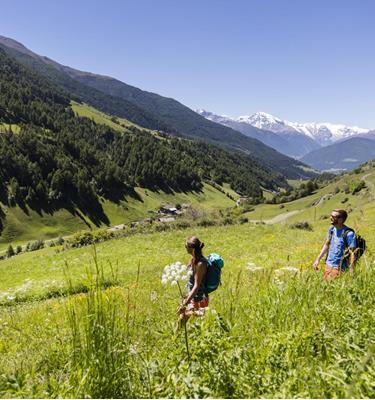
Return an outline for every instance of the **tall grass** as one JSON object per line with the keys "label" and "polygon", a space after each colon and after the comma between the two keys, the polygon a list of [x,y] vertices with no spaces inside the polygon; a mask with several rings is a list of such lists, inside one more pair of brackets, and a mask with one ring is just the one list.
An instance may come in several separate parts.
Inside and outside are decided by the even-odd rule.
{"label": "tall grass", "polygon": [[[123,310],[123,297],[118,288],[103,289],[106,281],[103,269],[98,262],[96,250],[94,246],[94,272],[88,270],[89,289],[86,295],[80,299],[70,298],[67,307],[71,332],[72,355],[71,360],[71,370],[70,383],[75,397],[111,398],[134,398],[134,389],[140,384],[134,376],[137,372],[132,366],[129,336],[129,318],[124,319]],[[116,281],[116,275],[112,269],[112,280]]]}
{"label": "tall grass", "polygon": [[[224,228],[203,228],[197,233],[219,249],[227,262],[223,272],[223,284],[211,295],[209,310],[203,318],[191,318],[188,323],[189,359],[186,351],[184,332],[176,333],[178,297],[178,287],[163,287],[159,281],[164,264],[184,256],[179,247],[187,233],[183,232],[139,236],[98,245],[98,257],[95,249],[91,266],[84,272],[89,256],[89,248],[69,251],[64,256],[69,268],[61,295],[47,300],[45,288],[25,292],[20,300],[0,305],[0,396],[22,398],[85,397],[108,398],[190,398],[201,397],[248,398],[305,397],[314,398],[375,397],[375,313],[374,308],[375,260],[368,248],[362,258],[357,272],[353,277],[348,274],[328,283],[322,279],[322,275],[306,268],[320,246],[313,245],[320,232],[299,232],[290,247],[290,231],[279,228],[238,226]],[[35,274],[37,260],[42,264],[39,268],[54,277],[62,271],[62,257],[58,266],[40,258],[27,259]],[[282,270],[283,274],[276,274],[274,270],[287,265],[299,266],[298,270]],[[264,268],[246,268],[249,260]],[[12,263],[8,272],[17,279],[15,267]],[[108,262],[119,261],[118,273]],[[372,235],[369,228],[366,238],[370,244]],[[256,252],[248,245],[255,242],[257,246]]]}
{"label": "tall grass", "polygon": [[[105,276],[95,260],[96,269],[90,291],[81,299],[71,298],[68,308],[72,337],[73,358],[70,368],[70,395],[77,397],[115,398],[170,397],[270,398],[303,397],[324,398],[375,397],[375,363],[374,294],[375,272],[371,267],[374,260],[365,261],[354,277],[347,274],[332,282],[324,282],[321,275],[311,271],[294,274],[287,273],[276,278],[272,270],[244,271],[228,276],[226,284],[213,295],[212,306],[204,318],[192,319],[189,323],[190,360],[186,354],[183,335],[174,334],[170,323],[174,316],[174,307],[162,312],[147,301],[145,288],[138,288],[138,283],[126,292],[121,288],[103,289],[101,283]],[[166,296],[159,292],[161,299]]]}

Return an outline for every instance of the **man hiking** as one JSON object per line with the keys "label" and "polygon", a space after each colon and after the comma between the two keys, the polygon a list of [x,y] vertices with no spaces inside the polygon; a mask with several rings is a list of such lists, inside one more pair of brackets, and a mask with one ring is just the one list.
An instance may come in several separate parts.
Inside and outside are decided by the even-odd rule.
{"label": "man hiking", "polygon": [[341,209],[336,209],[331,212],[331,227],[329,228],[327,237],[320,253],[313,264],[314,270],[319,270],[319,264],[321,260],[328,252],[324,274],[324,278],[328,281],[337,277],[343,272],[348,271],[354,272],[355,260],[354,250],[356,246],[355,232],[345,225],[344,224],[348,216],[346,211]]}

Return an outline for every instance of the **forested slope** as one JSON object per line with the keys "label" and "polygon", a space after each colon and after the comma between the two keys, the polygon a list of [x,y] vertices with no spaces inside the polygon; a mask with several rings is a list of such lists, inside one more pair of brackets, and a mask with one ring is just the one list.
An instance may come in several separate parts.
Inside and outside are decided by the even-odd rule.
{"label": "forested slope", "polygon": [[153,135],[147,131],[132,127],[120,133],[107,126],[97,124],[89,119],[76,116],[71,108],[68,94],[44,78],[20,64],[0,49],[0,122],[17,123],[20,127],[20,133],[6,132],[0,134],[0,201],[4,204],[52,212],[60,208],[72,210],[78,209],[95,221],[106,221],[98,196],[115,202],[127,195],[135,196],[134,187],[139,186],[154,190],[173,191],[199,191],[204,181],[213,181],[220,184],[226,182],[239,193],[257,198],[262,197],[262,186],[271,189],[287,185],[283,177],[271,171],[246,155],[234,154],[206,143],[187,140],[166,135]]}

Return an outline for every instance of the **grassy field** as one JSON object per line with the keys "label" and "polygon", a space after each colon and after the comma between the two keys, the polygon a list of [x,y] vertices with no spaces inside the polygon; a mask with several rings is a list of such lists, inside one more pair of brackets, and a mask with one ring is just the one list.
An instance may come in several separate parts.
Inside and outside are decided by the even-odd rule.
{"label": "grassy field", "polygon": [[[373,256],[375,205],[371,198],[373,192],[365,190],[349,200],[353,207],[347,224],[358,228],[367,241],[368,249],[362,258],[354,277],[348,274],[331,283],[323,282],[321,273],[311,271],[311,264],[321,248],[328,226],[328,220],[317,218],[311,220],[311,207],[292,218],[310,220],[313,231],[291,229],[287,222],[276,225],[257,225],[250,223],[135,235],[102,243],[96,246],[63,251],[59,248],[49,248],[25,254],[0,262],[0,393],[2,397],[55,397],[136,398],[171,397],[278,398],[299,397],[322,398],[375,397],[375,313],[374,308],[375,260]],[[220,253],[225,260],[222,285],[211,297],[210,306],[204,317],[189,321],[187,334],[190,358],[187,354],[184,331],[176,331],[176,308],[179,302],[177,287],[161,285],[161,276],[164,266],[178,260],[188,261],[184,246],[185,237],[195,233],[206,243],[205,254],[215,251]],[[341,194],[337,193],[335,199],[321,204],[319,215],[341,205]],[[297,210],[307,199],[302,199],[295,206]],[[284,267],[294,267],[291,272]]]}
{"label": "grassy field", "polygon": [[0,121],[0,133],[2,133],[10,130],[14,133],[19,133],[20,129],[19,125],[15,124],[11,124],[1,123]]}
{"label": "grassy field", "polygon": [[122,132],[124,131],[124,128],[128,128],[132,126],[136,127],[143,130],[144,128],[137,125],[123,118],[116,117],[114,118],[86,104],[81,104],[73,101],[71,106],[76,115],[89,118],[93,120],[98,124],[102,124],[110,126],[113,129]]}
{"label": "grassy field", "polygon": [[[262,204],[255,207],[253,211],[249,212],[243,215],[252,220],[260,220],[265,221],[278,215],[292,211],[299,211],[299,213],[287,219],[288,223],[298,220],[305,219],[310,221],[318,220],[328,215],[332,209],[336,207],[354,210],[360,210],[362,206],[374,200],[375,169],[371,166],[367,166],[359,173],[347,174],[341,177],[338,177],[336,182],[333,182],[311,195],[288,203],[281,204]],[[364,177],[367,186],[358,193],[352,194],[353,190]],[[321,200],[320,204],[316,205]]]}
{"label": "grassy field", "polygon": [[[102,204],[104,211],[108,218],[111,226],[137,220],[148,217],[158,209],[162,204],[169,203],[173,205],[187,203],[200,210],[224,209],[232,206],[236,203],[225,194],[228,193],[235,198],[239,198],[237,194],[227,187],[223,187],[224,193],[205,183],[203,191],[199,193],[175,193],[153,192],[140,188],[135,189],[141,199],[127,198],[117,204],[103,200]],[[39,239],[49,239],[62,235],[66,236],[80,230],[89,229],[89,224],[93,229],[95,226],[87,216],[72,215],[67,210],[60,210],[52,215],[44,213],[41,215],[29,209],[27,214],[18,207],[10,208],[0,204],[6,215],[4,230],[0,237],[0,252],[6,250],[9,244],[16,245]],[[101,228],[106,227],[102,224]]]}

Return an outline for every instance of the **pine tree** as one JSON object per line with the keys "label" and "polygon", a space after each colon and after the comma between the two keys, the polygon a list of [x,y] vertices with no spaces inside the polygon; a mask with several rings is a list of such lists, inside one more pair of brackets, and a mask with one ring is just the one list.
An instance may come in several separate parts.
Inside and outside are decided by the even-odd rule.
{"label": "pine tree", "polygon": [[6,257],[9,258],[10,258],[15,255],[15,252],[11,244],[10,244],[6,252]]}

